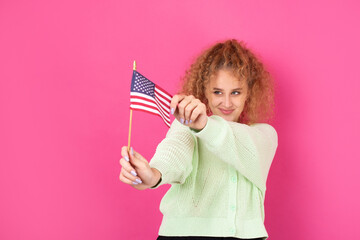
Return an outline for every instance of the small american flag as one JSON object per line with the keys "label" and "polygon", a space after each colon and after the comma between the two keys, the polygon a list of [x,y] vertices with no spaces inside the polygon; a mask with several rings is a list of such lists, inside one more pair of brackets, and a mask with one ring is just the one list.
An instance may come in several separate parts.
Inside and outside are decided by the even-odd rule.
{"label": "small american flag", "polygon": [[143,111],[151,113],[160,116],[164,121],[167,126],[170,127],[170,105],[172,96],[165,91],[161,88],[152,82],[135,70],[134,69],[132,78],[130,96],[130,109]]}

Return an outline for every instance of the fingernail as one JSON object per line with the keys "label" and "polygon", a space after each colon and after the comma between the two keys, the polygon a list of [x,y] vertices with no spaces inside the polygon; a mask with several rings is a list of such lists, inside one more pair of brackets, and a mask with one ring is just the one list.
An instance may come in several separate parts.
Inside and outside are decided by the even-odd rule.
{"label": "fingernail", "polygon": [[129,157],[127,156],[125,156],[124,159],[129,162]]}
{"label": "fingernail", "polygon": [[136,179],[136,182],[141,183],[143,182],[139,179]]}
{"label": "fingernail", "polygon": [[137,173],[133,170],[132,169],[131,173],[133,176],[137,176]]}
{"label": "fingernail", "polygon": [[192,123],[192,120],[190,120],[190,123]]}
{"label": "fingernail", "polygon": [[131,182],[135,185],[139,184],[136,182],[135,182]]}
{"label": "fingernail", "polygon": [[171,114],[174,114],[175,109],[173,108],[171,108]]}
{"label": "fingernail", "polygon": [[132,156],[133,154],[133,148],[131,146],[130,152]]}
{"label": "fingernail", "polygon": [[184,123],[184,119],[180,118],[180,122],[183,124]]}
{"label": "fingernail", "polygon": [[189,121],[187,120],[186,119],[185,124],[188,125]]}

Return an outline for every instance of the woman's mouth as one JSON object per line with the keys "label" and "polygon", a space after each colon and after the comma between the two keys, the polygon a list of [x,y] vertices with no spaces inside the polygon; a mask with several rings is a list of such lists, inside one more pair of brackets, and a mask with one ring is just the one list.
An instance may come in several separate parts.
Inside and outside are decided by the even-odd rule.
{"label": "woman's mouth", "polygon": [[234,110],[231,110],[219,109],[223,114],[227,115],[231,114]]}

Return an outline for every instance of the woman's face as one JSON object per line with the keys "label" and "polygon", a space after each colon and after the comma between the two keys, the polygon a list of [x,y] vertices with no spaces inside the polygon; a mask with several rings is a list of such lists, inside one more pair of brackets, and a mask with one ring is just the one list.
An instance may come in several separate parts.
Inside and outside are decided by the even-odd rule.
{"label": "woman's face", "polygon": [[208,104],[210,109],[214,115],[217,115],[228,121],[233,121],[237,122],[244,108],[245,103],[248,93],[248,87],[246,81],[241,81],[233,75],[232,71],[226,70],[219,70],[216,75],[211,78],[208,85],[206,89],[205,95],[208,101]]}

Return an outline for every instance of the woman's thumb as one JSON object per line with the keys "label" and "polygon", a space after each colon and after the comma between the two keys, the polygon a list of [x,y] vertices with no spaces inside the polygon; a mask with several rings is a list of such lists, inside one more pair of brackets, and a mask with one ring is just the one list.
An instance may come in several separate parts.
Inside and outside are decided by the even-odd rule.
{"label": "woman's thumb", "polygon": [[137,167],[141,167],[142,165],[141,166],[142,162],[142,158],[141,160],[142,156],[139,153],[135,152],[133,148],[131,146],[130,151],[130,160],[133,165]]}

